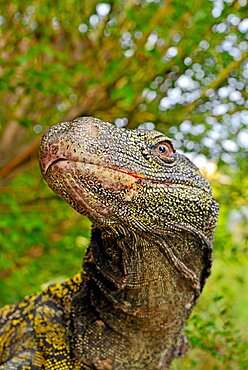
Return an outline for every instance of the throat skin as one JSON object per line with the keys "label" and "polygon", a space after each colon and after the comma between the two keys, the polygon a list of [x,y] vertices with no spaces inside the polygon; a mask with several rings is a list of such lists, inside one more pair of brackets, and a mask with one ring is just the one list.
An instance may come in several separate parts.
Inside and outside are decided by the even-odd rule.
{"label": "throat skin", "polygon": [[181,238],[168,236],[161,239],[148,234],[139,235],[136,231],[125,230],[123,226],[117,228],[108,227],[100,229],[93,226],[91,241],[83,263],[85,284],[80,292],[74,298],[72,308],[72,348],[75,356],[85,368],[122,370],[120,369],[164,369],[168,367],[174,357],[183,355],[188,348],[181,335],[182,328],[190,313],[200,293],[184,273],[176,268],[167,257],[166,248],[175,256],[183,254],[184,261],[189,261],[187,268],[191,271],[190,262],[194,253],[198,248],[198,253],[191,266],[196,266],[196,272],[192,271],[200,281],[204,265],[204,251],[199,249],[195,238],[185,232],[183,244]]}

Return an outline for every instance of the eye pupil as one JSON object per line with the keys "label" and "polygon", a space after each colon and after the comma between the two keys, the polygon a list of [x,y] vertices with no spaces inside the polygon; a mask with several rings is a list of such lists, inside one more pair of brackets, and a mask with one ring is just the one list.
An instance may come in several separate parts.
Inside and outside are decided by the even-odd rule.
{"label": "eye pupil", "polygon": [[164,145],[160,145],[159,147],[159,151],[162,153],[165,153],[166,151],[166,149]]}

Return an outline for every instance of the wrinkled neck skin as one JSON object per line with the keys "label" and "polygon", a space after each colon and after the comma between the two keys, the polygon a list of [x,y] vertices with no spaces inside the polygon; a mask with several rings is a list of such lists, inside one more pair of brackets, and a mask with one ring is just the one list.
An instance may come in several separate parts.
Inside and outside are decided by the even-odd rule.
{"label": "wrinkled neck skin", "polygon": [[182,355],[187,346],[182,340],[181,331],[200,293],[188,278],[177,269],[165,252],[166,248],[176,256],[181,258],[200,281],[204,264],[204,254],[195,237],[186,233],[184,239],[170,236],[161,238],[146,234],[138,235],[137,230],[129,232],[123,226],[115,229],[109,227],[104,229],[93,228],[91,241],[83,265],[86,277],[86,283],[74,299],[73,304],[72,330],[73,334],[72,345],[75,357],[82,360],[84,368],[95,369],[164,369],[169,366],[173,358]]}

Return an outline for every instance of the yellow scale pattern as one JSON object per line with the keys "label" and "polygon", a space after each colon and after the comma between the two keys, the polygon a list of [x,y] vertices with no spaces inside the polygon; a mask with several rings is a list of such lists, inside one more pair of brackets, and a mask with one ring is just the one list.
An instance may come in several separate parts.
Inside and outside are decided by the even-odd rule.
{"label": "yellow scale pattern", "polygon": [[64,283],[51,285],[40,294],[28,296],[19,303],[15,305],[6,306],[0,310],[0,370],[17,370],[55,369],[65,370],[74,369],[76,370],[83,369],[78,361],[72,359],[68,336],[68,325],[70,318],[72,297],[80,290],[82,282],[81,274],[77,274],[71,279]]}

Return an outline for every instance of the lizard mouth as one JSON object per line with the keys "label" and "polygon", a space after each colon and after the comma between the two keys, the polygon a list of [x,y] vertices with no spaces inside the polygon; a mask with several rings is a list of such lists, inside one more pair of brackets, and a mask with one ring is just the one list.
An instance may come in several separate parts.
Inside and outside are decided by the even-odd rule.
{"label": "lizard mouth", "polygon": [[135,179],[135,182],[138,184],[144,182],[142,181],[158,184],[164,185],[164,186],[176,188],[176,187],[187,188],[193,188],[198,189],[208,194],[211,194],[210,190],[206,187],[198,186],[193,180],[189,178],[185,179],[178,177],[171,179],[166,180],[157,178],[152,178],[148,177],[143,174],[137,173],[133,171],[126,168],[120,168],[116,166],[107,164],[98,164],[90,161],[84,160],[79,160],[71,159],[64,157],[53,159],[47,162],[48,163],[43,163],[43,167],[44,177],[46,178],[50,169],[57,164],[60,168],[63,161],[64,162],[68,162],[68,164],[72,163],[76,164],[76,163],[84,165],[92,165],[98,167],[99,169],[103,169],[107,170],[114,171],[128,175]]}
{"label": "lizard mouth", "polygon": [[110,170],[116,171],[130,176],[134,178],[135,178],[137,183],[141,183],[143,181],[147,181],[155,183],[159,183],[170,187],[174,187],[176,185],[172,183],[171,182],[159,179],[155,179],[147,177],[145,175],[137,173],[128,169],[124,168],[119,168],[115,166],[111,166],[107,165],[92,163],[87,161],[77,160],[68,159],[63,157],[50,161],[46,164],[44,172],[44,176],[46,177],[48,173],[49,169],[55,165],[65,161],[75,163],[79,163],[87,165],[92,165],[96,166],[100,168],[104,168]]}

